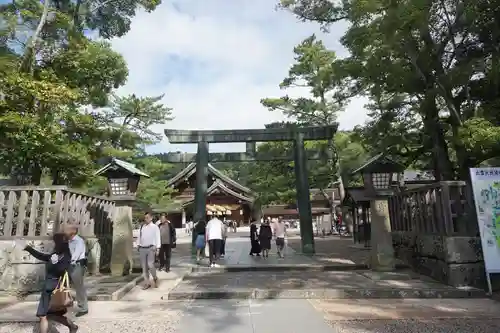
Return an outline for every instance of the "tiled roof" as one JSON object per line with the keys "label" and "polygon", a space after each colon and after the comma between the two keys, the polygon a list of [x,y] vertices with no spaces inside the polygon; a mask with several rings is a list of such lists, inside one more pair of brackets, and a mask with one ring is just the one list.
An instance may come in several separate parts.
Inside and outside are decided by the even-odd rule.
{"label": "tiled roof", "polygon": [[[213,194],[217,191],[221,191],[229,195],[242,201],[250,203],[254,201],[254,198],[249,196],[243,195],[234,191],[228,187],[220,180],[216,180],[207,190],[207,195]],[[194,198],[192,199],[184,202],[183,204],[184,206],[194,202]]]}
{"label": "tiled roof", "polygon": [[95,175],[100,175],[112,168],[117,166],[123,169],[124,169],[132,174],[149,178],[150,176],[137,168],[136,168],[134,164],[124,161],[119,159],[113,158],[110,163],[109,163],[102,168],[95,172]]}
{"label": "tiled roof", "polygon": [[[212,175],[235,188],[236,189],[246,194],[251,195],[252,191],[248,188],[240,184],[224,174],[220,171],[216,169],[212,164],[208,164],[208,170]],[[167,182],[167,187],[175,185],[180,181],[184,179],[192,176],[196,171],[196,163],[190,163],[188,166]]]}

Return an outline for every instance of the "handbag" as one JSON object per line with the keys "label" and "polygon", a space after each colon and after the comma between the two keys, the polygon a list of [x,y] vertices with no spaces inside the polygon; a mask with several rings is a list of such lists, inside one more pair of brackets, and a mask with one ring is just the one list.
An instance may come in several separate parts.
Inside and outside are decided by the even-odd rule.
{"label": "handbag", "polygon": [[59,278],[58,284],[52,293],[49,305],[49,311],[51,312],[65,310],[70,307],[72,307],[74,302],[72,296],[70,295],[69,278],[68,272],[65,272],[63,276]]}
{"label": "handbag", "polygon": [[210,257],[210,251],[208,242],[206,242],[204,251],[205,255],[205,257],[208,257],[206,258]]}

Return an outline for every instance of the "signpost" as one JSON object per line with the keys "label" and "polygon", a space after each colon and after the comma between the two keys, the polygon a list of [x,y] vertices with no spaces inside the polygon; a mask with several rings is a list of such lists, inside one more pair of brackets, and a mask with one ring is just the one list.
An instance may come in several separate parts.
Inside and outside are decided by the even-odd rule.
{"label": "signpost", "polygon": [[471,168],[470,171],[478,225],[480,233],[485,269],[489,292],[492,293],[492,288],[490,274],[500,273],[500,168]]}

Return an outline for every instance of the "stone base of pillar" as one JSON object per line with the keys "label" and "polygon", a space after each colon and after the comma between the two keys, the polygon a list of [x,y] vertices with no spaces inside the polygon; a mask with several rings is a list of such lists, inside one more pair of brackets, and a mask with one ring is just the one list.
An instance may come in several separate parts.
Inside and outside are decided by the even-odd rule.
{"label": "stone base of pillar", "polygon": [[395,267],[395,262],[394,251],[392,241],[390,221],[388,203],[386,199],[378,199],[376,200],[372,200],[370,205],[371,213],[371,252],[370,269],[377,271],[392,271]]}
{"label": "stone base of pillar", "polygon": [[132,218],[132,207],[128,206],[115,207],[116,211],[114,217],[112,243],[112,251],[110,267],[111,271],[111,275],[116,276],[126,275],[131,273],[133,262],[133,258],[132,254],[133,248],[133,236],[132,229],[133,231]]}
{"label": "stone base of pillar", "polygon": [[304,255],[314,255],[315,253],[315,248],[314,243],[305,243],[307,244],[302,244],[302,251]]}

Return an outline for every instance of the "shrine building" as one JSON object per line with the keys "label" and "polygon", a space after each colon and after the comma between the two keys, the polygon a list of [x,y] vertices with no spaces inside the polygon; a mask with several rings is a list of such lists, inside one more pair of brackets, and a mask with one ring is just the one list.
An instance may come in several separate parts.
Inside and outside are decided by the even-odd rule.
{"label": "shrine building", "polygon": [[[207,219],[214,215],[218,216],[221,220],[229,220],[236,221],[240,226],[250,223],[252,209],[254,198],[252,191],[248,188],[240,184],[227,176],[210,164],[208,164],[207,197],[206,207]],[[168,212],[168,218],[174,224],[176,228],[180,228],[184,226],[186,222],[192,220],[194,215],[194,206],[196,175],[196,163],[192,163],[168,181],[167,186],[176,190],[173,196],[179,208]]]}

